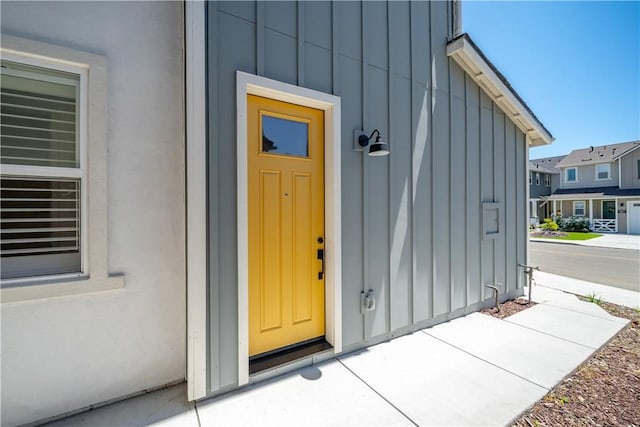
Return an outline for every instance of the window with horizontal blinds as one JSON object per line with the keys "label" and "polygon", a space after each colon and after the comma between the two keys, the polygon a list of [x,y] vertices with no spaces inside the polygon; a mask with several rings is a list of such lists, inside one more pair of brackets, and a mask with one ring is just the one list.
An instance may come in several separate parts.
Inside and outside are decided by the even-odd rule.
{"label": "window with horizontal blinds", "polygon": [[601,180],[610,178],[610,164],[600,164],[596,165],[596,179]]}
{"label": "window with horizontal blinds", "polygon": [[30,71],[17,64],[3,61],[2,65],[0,98],[1,104],[1,148],[0,157],[3,164],[62,167],[74,168],[80,166],[77,146],[77,104],[79,84],[79,77],[68,73],[39,69]]}
{"label": "window with horizontal blinds", "polygon": [[[37,270],[37,274],[47,274],[76,271],[79,265],[80,243],[80,179],[50,179],[3,177],[0,180],[0,213],[1,225],[0,234],[2,265],[2,278],[20,277],[27,273],[34,274],[33,270]],[[35,264],[25,266],[25,261],[18,259],[26,257]],[[41,255],[47,255],[50,259],[46,261],[42,259]]]}
{"label": "window with horizontal blinds", "polygon": [[0,80],[0,161],[3,165],[0,180],[0,250],[1,278],[6,279],[77,272],[81,272],[81,237],[82,177],[79,151],[79,99],[80,77],[70,73],[6,61],[2,61]]}

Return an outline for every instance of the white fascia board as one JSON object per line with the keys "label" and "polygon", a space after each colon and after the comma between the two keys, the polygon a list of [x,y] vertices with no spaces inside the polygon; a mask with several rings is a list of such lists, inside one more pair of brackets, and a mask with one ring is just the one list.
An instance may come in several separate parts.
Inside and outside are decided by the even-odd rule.
{"label": "white fascia board", "polygon": [[507,115],[529,138],[531,147],[551,144],[554,139],[539,123],[522,103],[503,82],[493,69],[469,42],[463,36],[447,45],[447,55],[453,58],[474,80],[503,110]]}

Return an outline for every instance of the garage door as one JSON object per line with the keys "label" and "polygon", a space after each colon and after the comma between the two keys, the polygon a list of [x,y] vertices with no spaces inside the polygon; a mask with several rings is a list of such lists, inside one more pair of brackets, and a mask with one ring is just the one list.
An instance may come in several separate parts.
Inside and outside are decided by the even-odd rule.
{"label": "garage door", "polygon": [[633,202],[628,202],[628,207],[627,211],[628,217],[628,234],[640,234],[640,201],[635,201]]}

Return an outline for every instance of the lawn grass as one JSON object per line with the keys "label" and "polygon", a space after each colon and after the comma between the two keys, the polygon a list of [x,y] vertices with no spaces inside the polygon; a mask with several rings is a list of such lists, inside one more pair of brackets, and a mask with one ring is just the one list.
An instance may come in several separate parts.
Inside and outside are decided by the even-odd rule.
{"label": "lawn grass", "polygon": [[540,238],[550,239],[557,240],[570,240],[574,241],[581,240],[588,240],[602,236],[602,234],[595,233],[575,232],[566,232],[567,236],[557,237],[549,237],[551,236],[539,237]]}

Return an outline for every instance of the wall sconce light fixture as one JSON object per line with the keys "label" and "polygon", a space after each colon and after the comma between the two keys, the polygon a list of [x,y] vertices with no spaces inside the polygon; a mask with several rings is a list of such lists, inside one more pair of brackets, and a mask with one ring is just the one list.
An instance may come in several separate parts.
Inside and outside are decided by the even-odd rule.
{"label": "wall sconce light fixture", "polygon": [[[388,143],[382,141],[381,138],[380,133],[378,129],[374,129],[372,133],[367,137],[363,131],[356,131],[356,144],[354,145],[354,149],[362,151],[366,146],[370,145],[368,154],[371,156],[384,156],[389,155]],[[369,144],[374,135],[376,136],[375,142]]]}

